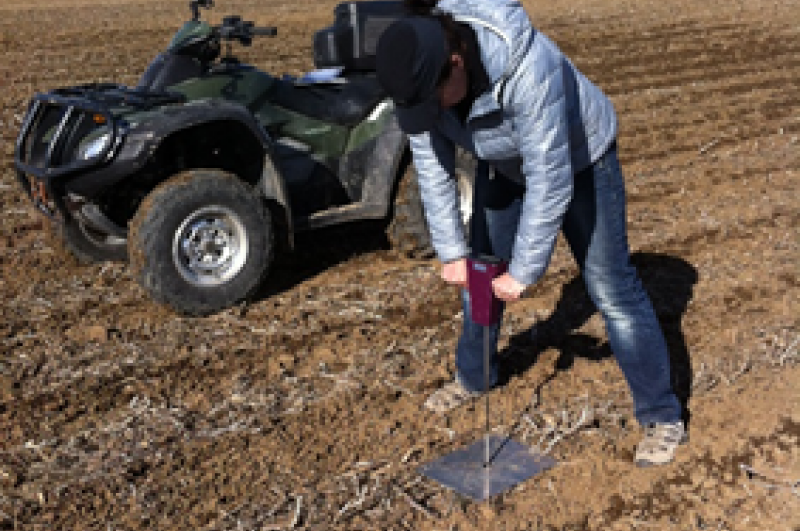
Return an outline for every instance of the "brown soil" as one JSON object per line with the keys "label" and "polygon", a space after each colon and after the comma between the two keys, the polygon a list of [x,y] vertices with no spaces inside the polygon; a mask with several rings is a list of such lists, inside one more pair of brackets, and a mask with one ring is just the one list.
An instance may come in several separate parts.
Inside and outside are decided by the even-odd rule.
{"label": "brown soil", "polygon": [[[95,0],[5,0],[0,7],[0,133],[3,139],[0,243],[2,315],[0,324],[0,530],[265,530],[269,529],[560,530],[707,530],[797,531],[800,527],[800,410],[798,185],[800,181],[800,12],[795,3],[760,0],[681,0],[526,2],[535,20],[615,101],[621,120],[620,147],[628,182],[630,238],[634,256],[669,339],[679,393],[689,399],[691,440],[670,466],[639,470],[630,461],[639,435],[627,389],[563,244],[546,277],[529,297],[511,308],[504,332],[510,381],[492,395],[495,429],[557,457],[559,466],[484,504],[465,502],[417,474],[416,467],[482,435],[482,403],[438,419],[420,408],[426,394],[450,377],[460,316],[457,294],[439,281],[435,262],[403,260],[390,253],[376,228],[362,225],[301,237],[297,255],[282,259],[257,302],[203,319],[183,319],[149,301],[122,265],[77,266],[55,247],[44,222],[18,188],[12,168],[13,142],[30,94],[58,86],[95,81],[132,83],[188,12],[186,2]],[[334,0],[219,0],[215,16],[232,12],[280,27],[281,39],[259,41],[246,56],[269,71],[296,73],[310,68],[312,31],[329,23]]]}

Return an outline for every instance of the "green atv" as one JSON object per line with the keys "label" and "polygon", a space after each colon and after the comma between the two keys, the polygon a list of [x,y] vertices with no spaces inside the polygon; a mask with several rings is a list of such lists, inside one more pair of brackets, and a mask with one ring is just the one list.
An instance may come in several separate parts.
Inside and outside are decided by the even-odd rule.
{"label": "green atv", "polygon": [[[314,40],[316,70],[298,79],[273,76],[241,62],[231,54],[231,44],[250,45],[254,37],[275,37],[277,28],[259,28],[235,15],[214,26],[200,19],[200,8],[212,8],[212,0],[191,1],[192,18],[175,35],[165,52],[158,54],[134,88],[111,84],[94,84],[59,89],[33,97],[17,140],[15,158],[18,179],[36,207],[52,219],[66,247],[81,261],[128,260],[137,279],[153,298],[185,314],[204,316],[250,297],[263,282],[278,251],[293,249],[295,232],[358,220],[386,219],[388,240],[403,252],[420,255],[431,251],[406,139],[397,126],[391,101],[385,97],[374,75],[374,46],[381,31],[403,14],[401,2],[349,2],[336,6],[334,24],[316,33]],[[461,155],[458,173],[465,219],[471,204],[473,161]]]}

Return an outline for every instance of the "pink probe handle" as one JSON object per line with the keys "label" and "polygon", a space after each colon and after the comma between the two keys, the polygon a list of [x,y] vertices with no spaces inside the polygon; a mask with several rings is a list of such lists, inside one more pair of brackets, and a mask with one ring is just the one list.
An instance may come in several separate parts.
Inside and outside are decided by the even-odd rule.
{"label": "pink probe handle", "polygon": [[494,324],[499,321],[502,305],[500,300],[495,297],[492,287],[492,280],[507,271],[507,263],[493,257],[467,258],[467,286],[469,294],[471,318],[475,323],[487,326]]}

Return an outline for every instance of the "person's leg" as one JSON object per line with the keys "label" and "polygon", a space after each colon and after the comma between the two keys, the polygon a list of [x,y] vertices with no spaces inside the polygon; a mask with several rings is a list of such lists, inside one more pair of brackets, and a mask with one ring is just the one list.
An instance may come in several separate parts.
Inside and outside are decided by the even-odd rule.
{"label": "person's leg", "polygon": [[651,303],[630,260],[626,229],[624,182],[617,158],[616,149],[612,148],[595,164],[575,177],[574,196],[563,223],[563,231],[582,273],[590,295],[604,319],[611,348],[628,382],[633,398],[637,420],[643,425],[654,423],[673,423],[681,420],[681,406],[671,386],[669,356],[665,340]]}
{"label": "person's leg", "polygon": [[[491,255],[509,262],[511,255],[521,209],[523,188],[502,176],[498,175],[491,179],[476,181],[473,205],[473,216],[470,226],[470,246],[473,254]],[[484,391],[484,326],[474,323],[470,314],[469,295],[467,290],[462,290],[463,312],[463,327],[456,351],[456,368],[458,381],[469,391]],[[500,322],[488,327],[492,349],[490,372],[490,388],[497,383],[498,373],[496,354]]]}

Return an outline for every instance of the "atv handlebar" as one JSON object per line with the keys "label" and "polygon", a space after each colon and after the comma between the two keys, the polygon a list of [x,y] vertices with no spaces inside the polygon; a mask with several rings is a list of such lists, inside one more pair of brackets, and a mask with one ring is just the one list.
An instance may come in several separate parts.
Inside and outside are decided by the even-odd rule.
{"label": "atv handlebar", "polygon": [[244,21],[238,16],[230,16],[223,19],[222,25],[217,27],[216,29],[221,39],[226,40],[236,40],[246,46],[250,45],[253,37],[260,36],[264,36],[273,37],[277,35],[277,27],[255,27],[254,23],[250,21]]}
{"label": "atv handlebar", "polygon": [[190,8],[192,12],[192,20],[198,21],[200,17],[200,8],[204,8],[209,9],[213,7],[213,0],[192,0],[190,3]]}
{"label": "atv handlebar", "polygon": [[251,33],[255,36],[262,36],[273,37],[277,36],[277,27],[256,27],[251,29]]}

